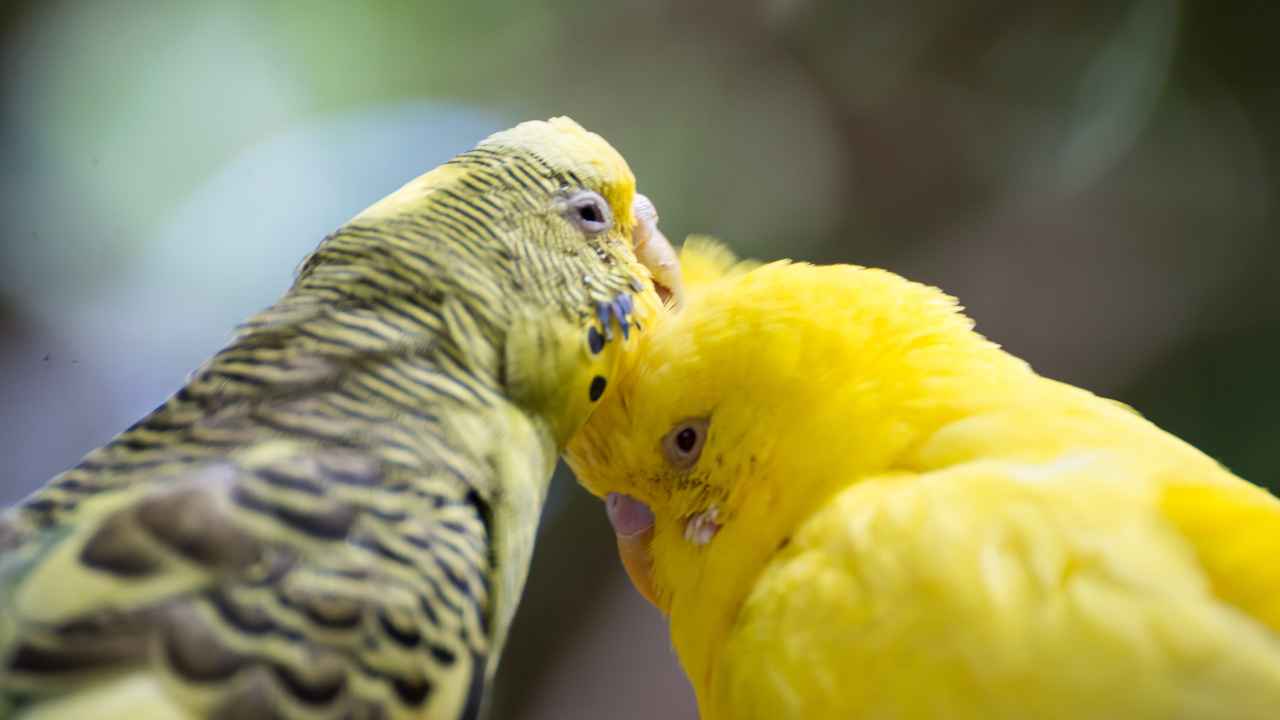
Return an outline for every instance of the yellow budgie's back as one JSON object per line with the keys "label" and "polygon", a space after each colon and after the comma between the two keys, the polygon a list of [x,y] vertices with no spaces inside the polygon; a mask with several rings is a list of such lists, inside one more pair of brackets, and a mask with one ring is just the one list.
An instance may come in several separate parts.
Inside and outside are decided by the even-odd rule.
{"label": "yellow budgie's back", "polygon": [[689,302],[681,314],[663,317],[643,340],[621,385],[570,446],[571,465],[592,492],[628,494],[654,511],[652,588],[670,618],[673,643],[695,688],[705,720],[785,718],[1073,718],[1275,718],[1280,709],[1280,503],[1120,404],[1044,378],[975,333],[949,297],[879,270],[774,263],[744,273],[688,275]]}

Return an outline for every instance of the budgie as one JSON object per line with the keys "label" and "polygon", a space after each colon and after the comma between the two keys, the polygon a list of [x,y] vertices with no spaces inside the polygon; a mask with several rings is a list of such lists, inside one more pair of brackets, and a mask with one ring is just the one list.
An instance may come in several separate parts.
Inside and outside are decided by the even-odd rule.
{"label": "budgie", "polygon": [[626,565],[638,587],[669,617],[672,643],[695,691],[702,719],[889,718],[899,719],[1280,718],[1280,502],[1124,405],[1047,378],[979,334],[951,297],[883,270],[778,262],[754,268],[735,265],[721,248],[704,243],[688,246],[681,256],[687,298],[682,312],[662,314],[623,362],[615,390],[569,445],[569,464],[592,493],[605,497]]}
{"label": "budgie", "polygon": [[320,242],[280,301],[252,319],[168,401],[4,515],[0,523],[0,717],[23,719],[475,718],[525,581],[537,522],[555,462],[568,438],[607,394],[618,359],[660,305],[653,281],[679,301],[678,265],[625,161],[607,142],[564,117],[499,132],[375,204]]}

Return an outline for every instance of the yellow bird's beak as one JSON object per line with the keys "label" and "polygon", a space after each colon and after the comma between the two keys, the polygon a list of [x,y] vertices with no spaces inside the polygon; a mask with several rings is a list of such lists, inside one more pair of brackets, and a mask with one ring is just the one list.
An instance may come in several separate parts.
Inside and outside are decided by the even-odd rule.
{"label": "yellow bird's beak", "polygon": [[615,533],[620,559],[633,585],[644,598],[660,610],[652,576],[652,557],[650,553],[650,542],[652,538],[654,517],[652,511],[643,503],[629,496],[611,492],[606,499],[606,511]]}

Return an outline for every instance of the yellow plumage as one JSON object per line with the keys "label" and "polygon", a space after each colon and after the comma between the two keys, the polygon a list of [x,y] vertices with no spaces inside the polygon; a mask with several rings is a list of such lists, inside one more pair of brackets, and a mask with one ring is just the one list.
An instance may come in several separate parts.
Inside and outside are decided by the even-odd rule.
{"label": "yellow plumage", "polygon": [[[680,314],[662,316],[627,360],[620,386],[569,446],[570,464],[593,493],[623,492],[649,504],[655,515],[652,580],[661,608],[670,615],[672,641],[696,691],[703,720],[787,718],[1275,718],[1280,708],[1280,502],[1120,404],[1045,378],[974,332],[951,297],[874,268],[773,263],[744,273],[720,259],[706,266],[704,243],[685,250],[685,268],[711,267],[719,272],[687,272],[688,303]],[[672,441],[681,427],[706,433],[692,466]]]}

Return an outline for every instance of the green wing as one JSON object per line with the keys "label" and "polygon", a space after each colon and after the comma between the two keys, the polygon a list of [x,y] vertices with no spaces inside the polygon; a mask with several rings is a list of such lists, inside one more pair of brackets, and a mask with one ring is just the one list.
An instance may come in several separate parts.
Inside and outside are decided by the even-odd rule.
{"label": "green wing", "polygon": [[[77,470],[9,516],[2,534],[10,540],[0,573],[6,595],[4,641],[8,667],[0,683],[11,710],[40,709],[31,716],[74,717],[73,708],[87,699],[130,706],[124,716],[145,717],[161,705],[183,708],[194,717],[472,717],[478,706],[488,648],[489,572],[487,503],[476,490],[494,484],[468,475],[478,470],[458,461],[409,478],[407,471],[354,445],[317,444],[295,437],[281,436],[241,447],[223,458],[196,461],[176,453],[148,459],[159,468],[112,489],[112,478],[130,474],[124,468],[108,474],[89,494],[77,494]],[[68,712],[49,716],[62,703]],[[139,692],[140,682],[155,692]]]}

